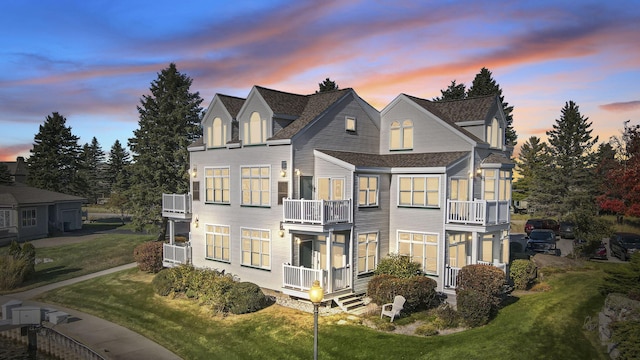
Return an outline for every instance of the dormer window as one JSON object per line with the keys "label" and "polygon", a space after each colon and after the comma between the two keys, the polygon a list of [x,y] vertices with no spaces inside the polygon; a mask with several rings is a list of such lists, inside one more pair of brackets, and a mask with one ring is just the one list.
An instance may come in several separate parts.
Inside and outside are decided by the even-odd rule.
{"label": "dormer window", "polygon": [[493,148],[502,148],[502,130],[500,127],[497,119],[493,118],[492,122],[487,127],[487,131],[486,135],[487,143]]}
{"label": "dormer window", "polygon": [[223,125],[221,118],[217,117],[213,120],[211,127],[207,127],[207,143],[208,147],[223,147],[226,143],[226,125]]}
{"label": "dormer window", "polygon": [[390,150],[405,150],[413,148],[413,122],[410,120],[403,120],[402,122],[398,121],[393,121],[390,126]]}
{"label": "dormer window", "polygon": [[260,144],[266,142],[267,132],[267,123],[266,119],[261,119],[259,112],[253,112],[250,117],[249,122],[244,124],[244,141],[248,144]]}

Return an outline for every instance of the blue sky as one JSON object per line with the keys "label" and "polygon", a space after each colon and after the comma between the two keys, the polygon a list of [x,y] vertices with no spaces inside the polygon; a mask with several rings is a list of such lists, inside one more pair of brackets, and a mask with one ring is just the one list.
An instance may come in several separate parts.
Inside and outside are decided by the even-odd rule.
{"label": "blue sky", "polygon": [[138,126],[137,106],[159,72],[172,62],[194,81],[191,90],[200,92],[205,109],[215,93],[245,97],[253,84],[301,94],[313,93],[327,76],[344,88],[353,88],[362,98],[380,110],[400,93],[431,99],[454,80],[468,86],[482,67],[487,67],[502,88],[505,101],[514,106],[514,124],[520,146],[531,136],[545,137],[567,100],[574,100],[602,142],[621,132],[625,119],[640,125],[640,1],[453,1],[351,0],[331,1],[224,1],[104,0],[52,1],[6,0],[0,15],[0,127],[4,135],[0,143],[0,160],[14,161],[17,156],[28,156],[36,133],[47,116],[56,111],[63,115],[82,145],[95,136],[106,153],[117,138],[124,146]]}

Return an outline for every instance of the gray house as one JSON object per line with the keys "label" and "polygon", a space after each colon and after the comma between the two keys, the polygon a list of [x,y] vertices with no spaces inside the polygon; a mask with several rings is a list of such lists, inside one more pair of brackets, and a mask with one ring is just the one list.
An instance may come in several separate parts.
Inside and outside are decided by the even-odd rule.
{"label": "gray house", "polygon": [[299,298],[308,298],[307,292],[314,280],[320,280],[327,299],[341,305],[344,298],[364,293],[368,282],[380,259],[391,253],[405,254],[422,265],[423,271],[437,282],[440,291],[454,291],[457,272],[465,264],[484,263],[507,269],[512,163],[504,141],[505,121],[499,98],[495,96],[444,102],[434,102],[402,94],[379,112],[359,97],[353,89],[306,95],[292,94],[255,86],[245,99],[215,95],[203,119],[203,137],[189,147],[192,178],[190,194],[164,194],[163,215],[172,221],[191,220],[190,242],[183,246],[171,241],[165,245],[165,266],[189,262],[198,267],[216,268],[236,274],[243,280]]}
{"label": "gray house", "polygon": [[0,185],[0,239],[15,239],[21,241],[36,239],[46,237],[57,231],[70,231],[82,228],[82,222],[81,205],[86,202],[84,198],[36,188],[18,183],[12,185]]}

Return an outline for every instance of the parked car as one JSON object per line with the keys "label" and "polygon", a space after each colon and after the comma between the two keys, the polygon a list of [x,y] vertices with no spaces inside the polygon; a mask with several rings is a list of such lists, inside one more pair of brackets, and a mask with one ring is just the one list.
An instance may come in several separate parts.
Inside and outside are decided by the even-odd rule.
{"label": "parked car", "polygon": [[568,221],[564,221],[559,223],[559,235],[562,240],[562,238],[569,239],[575,239],[575,234],[574,232],[575,228],[575,224],[572,222]]}
{"label": "parked car", "polygon": [[640,235],[634,233],[618,232],[611,237],[609,242],[611,254],[617,257],[623,261],[627,261],[632,254],[640,249]]}
{"label": "parked car", "polygon": [[525,225],[525,232],[529,235],[533,229],[546,229],[551,230],[557,235],[559,232],[559,226],[558,222],[552,219],[528,219]]}
{"label": "parked car", "polygon": [[560,256],[560,250],[556,246],[556,236],[554,231],[549,229],[533,229],[527,237],[526,252],[532,255],[539,253]]}
{"label": "parked car", "polygon": [[595,251],[591,258],[603,260],[607,260],[607,250],[605,245],[602,241],[599,246]]}

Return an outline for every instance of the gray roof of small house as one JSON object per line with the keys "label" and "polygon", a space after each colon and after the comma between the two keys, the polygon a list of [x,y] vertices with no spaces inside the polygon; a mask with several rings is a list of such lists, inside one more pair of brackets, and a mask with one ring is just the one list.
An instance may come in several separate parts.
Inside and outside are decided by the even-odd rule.
{"label": "gray roof of small house", "polygon": [[462,158],[469,155],[468,151],[445,152],[427,153],[408,153],[386,154],[375,154],[328,150],[317,150],[323,153],[358,167],[382,167],[387,168],[410,167],[445,167]]}
{"label": "gray roof of small house", "polygon": [[61,193],[32,187],[22,184],[17,183],[13,185],[0,185],[0,205],[27,205],[48,204],[62,202],[87,202],[86,198]]}
{"label": "gray roof of small house", "polygon": [[484,141],[457,124],[461,122],[469,121],[480,120],[484,121],[495,104],[496,96],[492,95],[455,100],[443,101],[432,101],[405,94],[404,95],[420,106],[460,131],[475,141],[484,143]]}

